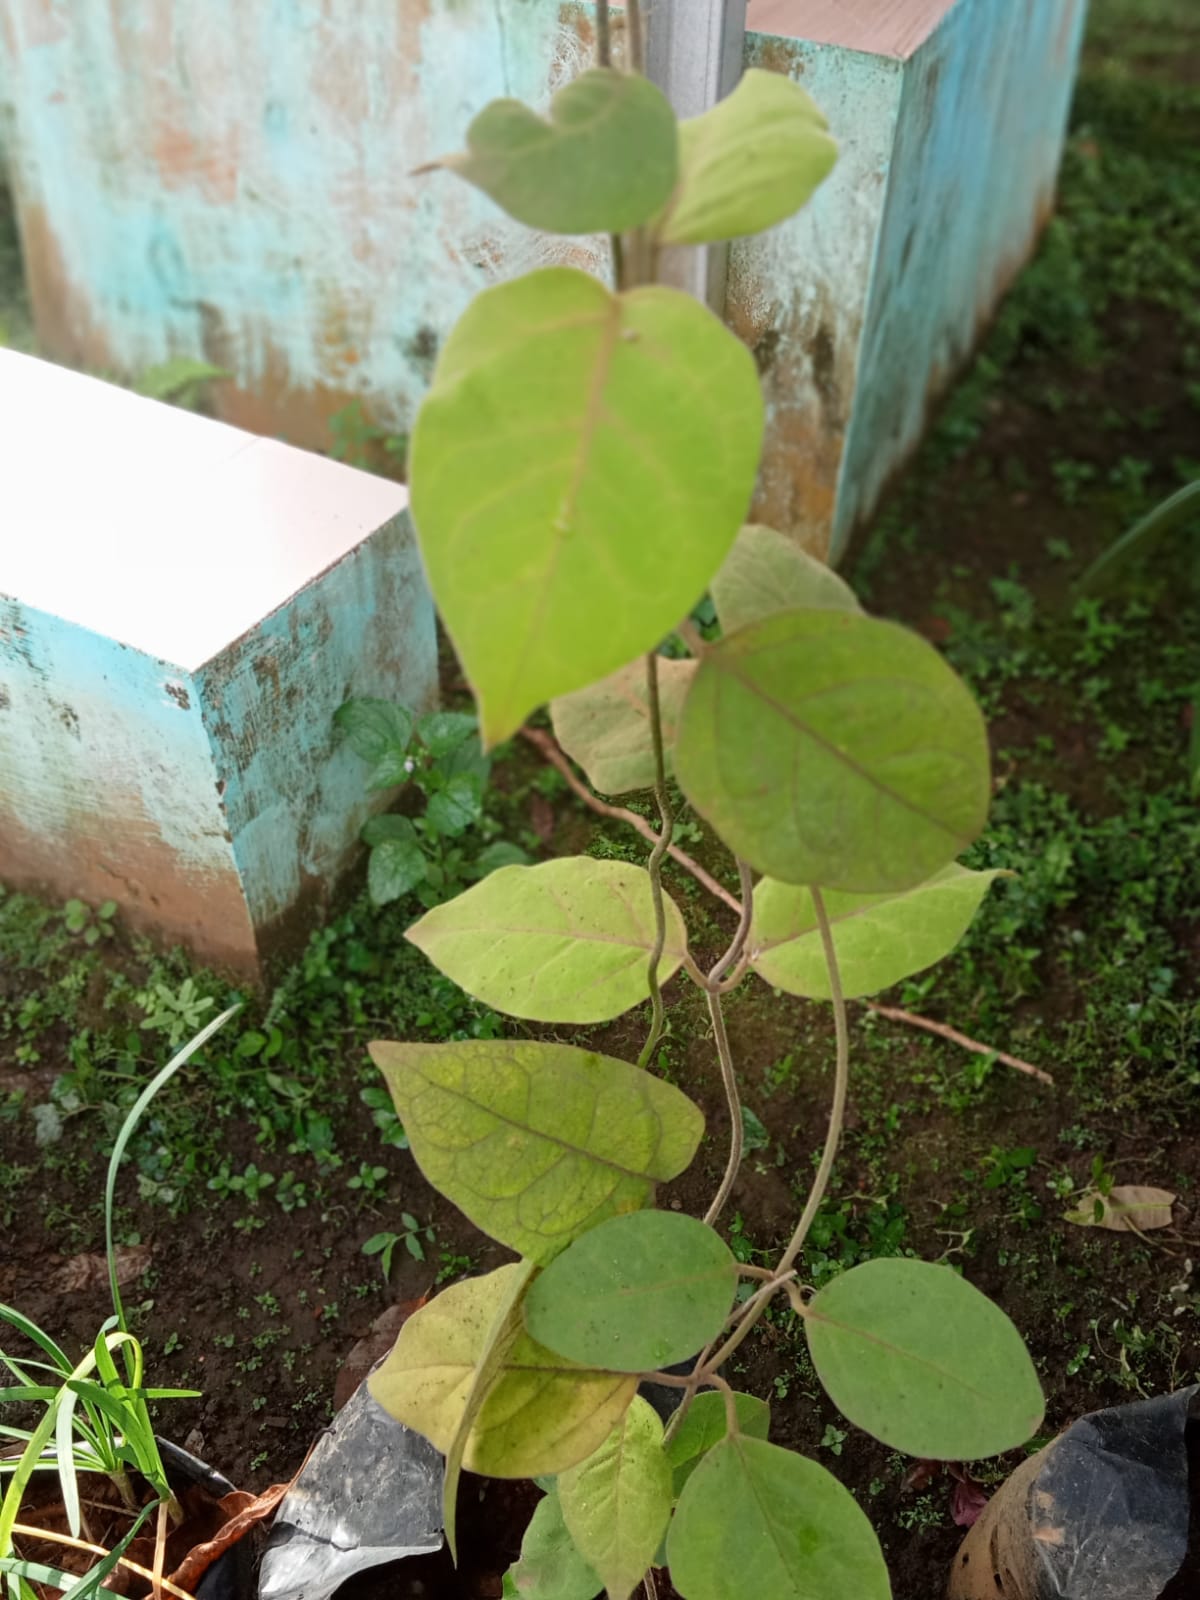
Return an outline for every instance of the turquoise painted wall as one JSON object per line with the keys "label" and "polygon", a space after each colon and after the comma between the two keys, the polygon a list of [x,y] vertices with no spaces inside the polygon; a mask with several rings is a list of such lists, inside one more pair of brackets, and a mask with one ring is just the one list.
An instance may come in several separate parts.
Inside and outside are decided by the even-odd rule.
{"label": "turquoise painted wall", "polygon": [[966,358],[1004,293],[1026,261],[1043,224],[1050,217],[1086,17],[1086,0],[957,0],[942,26],[905,66],[884,213],[866,305],[859,381],[839,486],[833,545],[840,551],[855,526],[872,510],[887,479],[919,441],[931,404]]}
{"label": "turquoise painted wall", "polygon": [[[603,243],[530,237],[474,191],[443,174],[414,178],[411,169],[461,144],[468,120],[492,97],[509,93],[540,105],[592,57],[590,9],[571,0],[264,0],[37,0],[0,0],[0,99],[8,100],[8,152],[39,328],[48,354],[132,373],[179,351],[209,358],[235,375],[215,392],[225,420],[319,448],[329,445],[329,414],[359,396],[375,420],[405,430],[425,389],[441,339],[478,288],[550,260],[603,267]],[[919,437],[931,400],[965,355],[1003,288],[1030,251],[1053,190],[1086,0],[948,0],[947,18],[908,61],[751,34],[746,60],[794,75],[824,105],[843,150],[841,167],[801,218],[733,250],[728,316],[760,358],[771,419],[757,515],[836,555]]]}

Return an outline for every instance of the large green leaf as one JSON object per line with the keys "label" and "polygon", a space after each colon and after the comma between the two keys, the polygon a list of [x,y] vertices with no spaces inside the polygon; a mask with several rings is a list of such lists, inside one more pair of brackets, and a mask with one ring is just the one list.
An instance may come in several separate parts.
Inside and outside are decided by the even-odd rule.
{"label": "large green leaf", "polygon": [[523,1301],[536,1268],[532,1262],[523,1261],[506,1278],[501,1296],[493,1309],[491,1323],[486,1329],[475,1362],[475,1368],[453,1438],[445,1454],[445,1468],[443,1480],[443,1520],[447,1544],[457,1565],[456,1518],[458,1491],[465,1453],[486,1400],[504,1374],[505,1365],[523,1329]]}
{"label": "large green leaf", "polygon": [[[623,1415],[636,1393],[636,1378],[586,1370],[539,1346],[520,1331],[494,1367],[491,1382],[466,1439],[463,1463],[468,1470],[495,1477],[518,1478],[564,1471],[596,1451]],[[422,1433],[442,1452],[449,1452],[462,1422],[488,1340],[525,1266],[518,1263],[449,1288],[407,1320],[391,1353],[367,1381],[372,1396],[391,1416]]]}
{"label": "large green leaf", "polygon": [[[674,1472],[673,1489],[676,1499],[704,1456],[727,1436],[728,1424],[725,1397],[719,1393],[710,1391],[697,1395],[679,1428],[665,1446],[668,1461]],[[765,1440],[768,1434],[771,1413],[767,1403],[751,1395],[739,1392],[733,1395],[739,1431],[746,1435]]]}
{"label": "large green leaf", "polygon": [[[873,994],[944,959],[963,937],[998,871],[974,872],[952,863],[926,882],[900,895],[852,894],[829,890],[824,897],[833,933],[843,991],[847,999]],[[763,878],[754,890],[754,909],[749,945],[752,966],[766,982],[791,994],[822,1000],[831,998],[829,976],[810,889]]]}
{"label": "large green leaf", "polygon": [[959,854],[978,835],[986,818],[991,783],[985,722],[968,689],[928,643],[899,626],[845,611],[810,609],[783,612],[742,629],[706,651],[685,705],[676,746],[676,773],[688,798],[735,852],[764,874],[785,881],[855,892],[897,892],[921,883]]}
{"label": "large green leaf", "polygon": [[[610,1020],[647,998],[647,969],[655,941],[655,922],[649,873],[636,864],[577,857],[500,869],[457,898],[432,910],[407,931],[407,937],[459,986],[488,1005],[507,1014],[538,1021],[586,1024]],[[664,894],[667,934],[659,978],[664,983],[680,967],[686,947],[686,928],[676,905]]]}
{"label": "large green leaf", "polygon": [[675,117],[667,98],[647,78],[596,67],[583,73],[555,95],[545,120],[517,99],[500,99],[483,108],[467,132],[468,150],[433,164],[451,170],[485,192],[510,215],[531,228],[562,234],[619,233],[648,221],[670,199],[678,174],[679,141]]}
{"label": "large green leaf", "polygon": [[705,1125],[699,1109],[676,1088],[623,1061],[561,1044],[496,1040],[446,1044],[374,1043],[370,1053],[386,1080],[414,1156],[426,1178],[489,1235],[538,1263],[546,1263],[573,1240],[608,1217],[649,1205],[657,1183],[679,1176],[693,1158]]}
{"label": "large green leaf", "polygon": [[731,95],[702,115],[684,122],[679,128],[681,176],[677,193],[659,229],[663,243],[696,244],[758,233],[784,220],[802,208],[833,167],[838,152],[824,116],[809,95],[786,75],[750,68]]}
{"label": "large green leaf", "polygon": [[851,588],[828,566],[807,553],[793,540],[769,527],[750,523],[741,530],[730,553],[711,583],[711,595],[725,635],[782,610],[811,607],[856,611],[861,610]]}
{"label": "large green leaf", "polygon": [[1018,1331],[1002,1311],[950,1268],[900,1258],[870,1261],[836,1277],[809,1302],[805,1323],[813,1363],[830,1397],[851,1421],[892,1447],[923,1459],[968,1460],[997,1454],[1022,1444],[1038,1429],[1045,1408],[1038,1378]]}
{"label": "large green leaf", "polygon": [[852,1600],[890,1600],[891,1589],[882,1553],[870,1523],[848,1490],[815,1462],[759,1439],[735,1435],[714,1446],[686,1484],[674,1517],[667,1543],[672,1582],[688,1600]]}
{"label": "large green leaf", "polygon": [[579,1362],[630,1372],[654,1371],[690,1357],[720,1332],[732,1308],[738,1268],[725,1242],[709,1227],[683,1213],[646,1211],[611,1219],[585,1234],[549,1266],[533,1285],[525,1305],[526,1327],[537,1340]]}
{"label": "large green leaf", "polygon": [[731,545],[752,494],[763,432],[763,404],[750,352],[707,309],[680,292],[654,286],[615,296],[589,274],[553,267],[486,291],[475,299],[443,347],[433,386],[416,422],[411,461],[412,510],[431,587],[479,700],[485,745],[510,735],[532,708],[604,676],[655,646],[700,597]]}
{"label": "large green leaf", "polygon": [[[567,754],[584,769],[592,786],[602,794],[618,794],[654,786],[655,763],[649,719],[645,663],[641,658],[601,681],[552,702],[551,715],[555,736]],[[673,771],[673,746],[683,702],[696,670],[695,661],[660,658],[658,665],[660,717],[663,729],[666,772]]]}
{"label": "large green leaf", "polygon": [[663,1451],[663,1425],[647,1401],[637,1397],[607,1439],[589,1458],[559,1476],[557,1486],[565,1523],[581,1555],[602,1579],[609,1600],[627,1600],[653,1561],[669,1519],[672,1505],[671,1471]]}
{"label": "large green leaf", "polygon": [[577,1549],[566,1526],[558,1493],[550,1492],[539,1502],[523,1539],[519,1561],[506,1577],[510,1582],[506,1592],[525,1600],[593,1600],[604,1585]]}

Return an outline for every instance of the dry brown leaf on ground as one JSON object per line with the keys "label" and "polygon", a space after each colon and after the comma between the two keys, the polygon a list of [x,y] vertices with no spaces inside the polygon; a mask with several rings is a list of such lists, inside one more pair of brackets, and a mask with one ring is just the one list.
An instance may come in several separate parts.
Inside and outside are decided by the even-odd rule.
{"label": "dry brown leaf on ground", "polygon": [[[49,1286],[56,1292],[76,1292],[108,1286],[108,1268],[106,1255],[102,1253],[82,1253],[65,1260],[50,1277]],[[119,1287],[125,1287],[141,1276],[150,1267],[153,1251],[149,1244],[119,1247],[115,1250],[117,1283]]]}
{"label": "dry brown leaf on ground", "polygon": [[1173,1224],[1173,1206],[1177,1198],[1174,1193],[1150,1186],[1124,1185],[1113,1187],[1106,1195],[1094,1190],[1088,1190],[1081,1196],[1077,1208],[1065,1214],[1064,1220],[1077,1225],[1103,1228],[1113,1231],[1138,1233],[1169,1227]]}
{"label": "dry brown leaf on ground", "polygon": [[171,1583],[191,1592],[212,1563],[243,1538],[254,1527],[273,1515],[283,1497],[292,1486],[294,1479],[286,1483],[273,1485],[257,1497],[239,1489],[223,1497],[219,1504],[222,1511],[228,1514],[228,1519],[213,1538],[195,1546],[176,1570],[169,1575]]}
{"label": "dry brown leaf on ground", "polygon": [[373,1321],[367,1334],[353,1346],[337,1376],[334,1393],[334,1411],[340,1410],[376,1364],[388,1354],[405,1322],[426,1303],[428,1296],[419,1299],[397,1303],[388,1307]]}

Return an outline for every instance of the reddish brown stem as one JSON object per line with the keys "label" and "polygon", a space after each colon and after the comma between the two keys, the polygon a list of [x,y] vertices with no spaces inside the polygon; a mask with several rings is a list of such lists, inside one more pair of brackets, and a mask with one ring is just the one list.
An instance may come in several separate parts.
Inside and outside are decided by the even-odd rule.
{"label": "reddish brown stem", "polygon": [[891,1020],[926,1031],[948,1040],[973,1053],[993,1056],[1007,1066],[1028,1075],[1052,1087],[1055,1081],[1051,1075],[1037,1066],[975,1040],[946,1024],[896,1008],[867,1001],[861,1001],[866,1008]]}
{"label": "reddish brown stem", "polygon": [[[975,1054],[992,1055],[1003,1064],[1050,1086],[1055,1085],[1052,1076],[1037,1066],[971,1038],[951,1026],[904,1010],[867,1001],[860,1001],[865,1007],[893,1021],[937,1035]],[[563,776],[574,793],[598,814],[631,825],[653,843],[657,837],[656,831],[646,819],[627,809],[601,800],[574,773],[566,757],[551,737],[542,731],[523,726],[521,733]],[[743,909],[737,898],[684,851],[673,845],[668,852],[672,858],[732,910],[740,914]]]}
{"label": "reddish brown stem", "polygon": [[[550,736],[541,730],[524,727],[520,730],[522,736],[539,750],[545,759],[561,773],[575,794],[597,813],[632,826],[652,843],[657,841],[658,833],[649,821],[626,808],[613,805],[598,798],[579,779],[571,768],[567,759]],[[737,898],[714,878],[695,860],[676,846],[670,845],[668,854],[713,894],[740,915],[742,908]]]}

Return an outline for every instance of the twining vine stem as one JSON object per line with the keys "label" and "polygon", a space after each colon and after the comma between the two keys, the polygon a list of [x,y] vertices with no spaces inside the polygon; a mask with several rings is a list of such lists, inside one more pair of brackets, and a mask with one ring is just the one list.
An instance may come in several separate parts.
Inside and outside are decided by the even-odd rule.
{"label": "twining vine stem", "polygon": [[835,1022],[836,1054],[834,1095],[826,1140],[820,1163],[803,1213],[777,1269],[779,1277],[788,1274],[801,1250],[827,1191],[843,1131],[849,1079],[849,1034],[847,1013],[833,934],[822,893],[814,885],[810,891],[827,967]]}
{"label": "twining vine stem", "polygon": [[674,821],[666,780],[657,655],[651,651],[646,658],[647,701],[655,764],[654,792],[660,819],[660,828],[648,864],[655,925],[655,939],[648,965],[648,985],[652,1008],[651,1028],[638,1060],[638,1066],[645,1068],[651,1060],[663,1033],[664,1011],[659,974],[666,938],[665,904],[662,883],[662,864],[671,844]]}
{"label": "twining vine stem", "polygon": [[707,1225],[712,1226],[729,1198],[743,1158],[744,1133],[740,1097],[721,1001],[722,981],[731,967],[736,969],[741,960],[749,934],[752,911],[752,879],[748,864],[739,859],[738,865],[741,895],[741,907],[738,926],[729,948],[709,972],[703,984],[730,1117],[730,1149],[722,1182],[704,1218]]}
{"label": "twining vine stem", "polygon": [[827,1135],[822,1155],[802,1216],[777,1267],[737,1312],[734,1328],[718,1349],[714,1339],[700,1355],[691,1373],[681,1381],[686,1393],[665,1434],[668,1440],[679,1426],[699,1386],[713,1384],[719,1368],[733,1355],[781,1287],[786,1291],[796,1314],[804,1315],[805,1306],[795,1285],[794,1261],[798,1258],[828,1188],[843,1132],[849,1080],[849,1036],[847,1012],[832,929],[822,894],[815,888],[810,889],[828,972],[835,1022],[836,1052],[834,1092]]}

